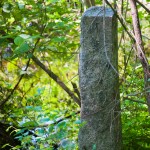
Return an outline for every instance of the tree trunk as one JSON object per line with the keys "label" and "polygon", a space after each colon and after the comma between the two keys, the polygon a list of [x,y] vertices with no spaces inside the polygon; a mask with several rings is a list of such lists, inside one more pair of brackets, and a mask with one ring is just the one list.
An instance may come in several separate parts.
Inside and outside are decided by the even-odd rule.
{"label": "tree trunk", "polygon": [[[150,67],[146,57],[144,53],[144,48],[142,40],[141,30],[140,25],[138,14],[137,6],[136,5],[136,1],[134,0],[130,0],[131,11],[132,15],[133,26],[135,38],[136,44],[137,54],[138,58],[140,61],[142,65],[144,73],[145,87],[145,89],[148,89],[150,86],[150,80],[149,82],[150,76],[150,70],[149,66]],[[148,108],[149,114],[150,112],[150,92],[146,92],[146,96]]]}

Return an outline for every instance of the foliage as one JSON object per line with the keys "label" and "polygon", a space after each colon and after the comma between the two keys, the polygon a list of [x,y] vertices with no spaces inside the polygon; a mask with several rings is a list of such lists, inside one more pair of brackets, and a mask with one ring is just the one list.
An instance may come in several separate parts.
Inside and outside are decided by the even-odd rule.
{"label": "foliage", "polygon": [[[2,123],[6,123],[15,127],[16,137],[22,144],[10,148],[15,149],[28,149],[32,150],[37,149],[53,149],[59,147],[62,149],[77,149],[77,136],[80,125],[79,113],[77,113],[79,108],[62,88],[58,86],[58,82],[50,78],[49,74],[45,73],[41,68],[32,58],[34,56],[40,60],[47,68],[55,73],[71,91],[74,91],[71,81],[78,85],[78,78],[77,74],[78,66],[79,37],[80,29],[79,25],[81,14],[82,16],[80,2],[76,0],[66,2],[66,0],[17,0],[13,1],[9,0],[0,0],[0,52],[1,56],[0,61],[0,119]],[[119,61],[120,83],[120,92],[122,116],[123,142],[125,149],[146,149],[150,148],[150,119],[148,115],[147,108],[145,101],[145,93],[150,91],[144,89],[143,73],[142,68],[132,49],[133,43],[124,30],[121,24],[119,24],[118,33],[119,31]],[[138,7],[141,26],[145,48],[145,52],[149,59],[149,35],[150,21],[149,14],[139,5]],[[128,27],[132,29],[129,5],[124,1],[123,7],[118,8],[123,8],[122,13]],[[78,96],[75,91],[74,96]],[[96,1],[98,5],[100,1]]]}
{"label": "foliage", "polygon": [[[49,110],[42,110],[42,108],[38,106],[38,107],[27,106],[25,109],[26,109],[28,113],[27,114],[19,124],[22,129],[17,129],[17,134],[16,138],[20,140],[21,142],[22,147],[26,149],[52,149],[59,147],[63,149],[74,149],[77,147],[76,142],[76,133],[78,129],[78,121],[74,119],[76,119],[76,118],[75,114],[72,114],[72,118],[68,120],[67,118],[62,120],[58,116],[62,116],[62,112],[54,110],[54,111],[49,112]],[[33,116],[33,112],[34,114],[34,119]],[[18,146],[16,146],[17,150]]]}
{"label": "foliage", "polygon": [[[1,87],[1,120],[6,123],[7,122],[12,124],[17,127],[17,137],[15,137],[21,141],[21,146],[26,149],[33,149],[33,145],[32,141],[35,135],[31,136],[29,130],[35,130],[36,137],[35,138],[37,142],[36,147],[45,149],[47,145],[59,144],[64,139],[69,139],[62,143],[63,146],[71,145],[72,141],[77,139],[77,131],[78,125],[74,123],[77,118],[73,120],[64,120],[56,125],[48,125],[45,127],[39,127],[48,122],[53,122],[62,117],[76,112],[78,108],[61,88],[43,72],[41,68],[31,60],[32,55],[36,56],[48,68],[52,70],[61,77],[61,80],[66,83],[69,88],[72,89],[71,82],[77,83],[76,73],[77,67],[77,54],[79,43],[79,35],[77,31],[79,28],[79,21],[77,16],[79,12],[75,9],[72,9],[66,1],[51,0],[47,1],[36,1],[32,0],[20,1],[22,0],[14,1],[6,0],[8,1],[1,1],[1,6],[0,11],[1,15],[1,27],[0,31],[1,35],[0,41],[1,45],[1,69],[0,73],[1,79],[0,83]],[[73,71],[70,70],[74,67]],[[72,144],[74,147],[75,143]]]}
{"label": "foliage", "polygon": [[[121,74],[120,81],[120,95],[122,102],[121,101],[122,113],[122,119],[123,139],[123,143],[124,149],[139,149],[141,150],[150,148],[150,132],[149,134],[150,121],[147,104],[146,101],[146,95],[149,91],[149,88],[145,88],[143,69],[142,66],[139,61],[135,54],[134,42],[131,40],[128,41],[128,37],[125,32],[120,35],[119,59],[120,73]],[[147,45],[149,42],[149,33],[150,21],[149,19],[145,19],[145,17],[147,18],[149,14],[140,6],[142,5],[138,5],[138,10],[141,28],[145,50],[145,53],[148,60],[149,60],[149,47],[147,50]],[[131,14],[130,10],[125,3],[122,7],[124,15],[122,16],[128,21],[124,23],[131,29],[129,31],[132,35],[131,31],[133,28],[130,23],[132,22],[131,16],[127,17],[127,15]],[[120,26],[121,30],[120,31],[122,30],[122,26]]]}

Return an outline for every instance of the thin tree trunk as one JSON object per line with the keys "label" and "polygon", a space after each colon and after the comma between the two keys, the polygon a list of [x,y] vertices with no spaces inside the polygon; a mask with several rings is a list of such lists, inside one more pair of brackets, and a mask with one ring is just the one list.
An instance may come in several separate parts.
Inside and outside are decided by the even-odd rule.
{"label": "thin tree trunk", "polygon": [[[130,0],[130,4],[132,16],[133,26],[135,38],[137,50],[137,54],[138,58],[140,61],[142,65],[144,73],[145,84],[145,88],[146,90],[149,86],[150,88],[150,81],[149,83],[150,75],[150,70],[149,66],[150,67],[146,57],[145,56],[144,52],[144,48],[142,40],[141,30],[139,21],[138,12],[136,4],[136,1],[134,0]],[[150,112],[150,93],[148,93],[150,92],[146,93],[147,102],[148,106],[149,114]]]}

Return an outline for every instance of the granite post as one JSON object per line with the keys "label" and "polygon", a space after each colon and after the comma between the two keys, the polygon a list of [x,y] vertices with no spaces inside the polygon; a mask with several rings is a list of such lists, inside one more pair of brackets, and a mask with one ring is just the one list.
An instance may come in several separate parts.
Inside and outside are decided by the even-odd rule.
{"label": "granite post", "polygon": [[81,47],[79,59],[79,79],[81,102],[81,116],[82,126],[79,132],[79,150],[121,150],[121,130],[120,107],[119,97],[118,82],[118,61],[117,24],[117,20],[112,10],[109,8],[100,7],[96,6],[97,7],[92,7],[86,10],[82,17],[81,22]]}

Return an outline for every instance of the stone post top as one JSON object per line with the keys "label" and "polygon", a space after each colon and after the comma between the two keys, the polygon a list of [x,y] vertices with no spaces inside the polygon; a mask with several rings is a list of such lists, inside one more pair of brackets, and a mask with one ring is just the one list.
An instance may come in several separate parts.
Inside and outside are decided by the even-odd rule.
{"label": "stone post top", "polygon": [[[86,17],[84,16],[89,17],[94,17],[99,16],[97,17],[102,16],[104,15],[104,7],[102,6],[94,6],[89,8],[84,12],[84,13],[82,17]],[[105,16],[108,17],[113,17],[114,13],[112,9],[111,8],[107,8],[105,7]]]}

